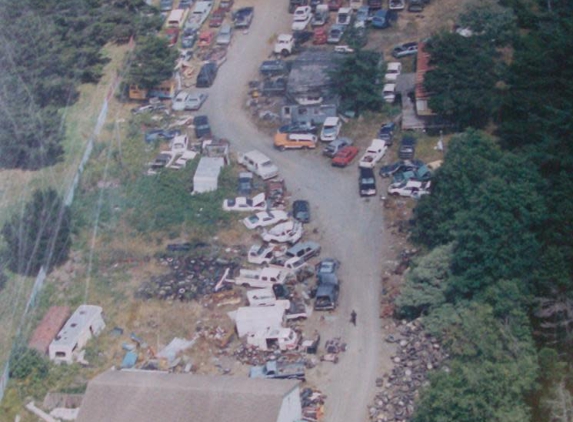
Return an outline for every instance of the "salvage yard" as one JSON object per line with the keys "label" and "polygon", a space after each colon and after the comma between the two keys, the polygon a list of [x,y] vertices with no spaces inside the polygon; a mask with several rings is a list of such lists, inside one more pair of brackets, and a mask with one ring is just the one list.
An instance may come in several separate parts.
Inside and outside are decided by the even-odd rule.
{"label": "salvage yard", "polygon": [[[169,102],[151,112],[129,113],[135,104],[119,107],[107,124],[84,175],[73,212],[78,215],[76,248],[69,262],[51,274],[37,314],[42,315],[50,305],[90,303],[103,307],[106,329],[86,347],[84,369],[45,386],[34,386],[36,394],[73,388],[81,391],[90,377],[110,366],[247,377],[252,366],[260,366],[271,361],[283,366],[302,365],[306,385],[321,391],[302,390],[309,422],[323,418],[329,422],[376,419],[383,414],[412,414],[411,397],[401,406],[396,394],[375,388],[418,388],[431,366],[438,367],[443,357],[436,342],[420,345],[422,335],[415,324],[406,326],[393,322],[391,298],[396,294],[402,275],[417,252],[408,249],[405,227],[416,202],[410,198],[385,198],[389,183],[378,176],[379,167],[397,161],[402,135],[398,129],[393,146],[385,148],[380,162],[373,162],[378,190],[372,198],[360,198],[356,179],[358,162],[383,124],[397,119],[399,106],[385,106],[381,113],[366,113],[355,120],[343,116],[340,137],[349,137],[359,149],[358,157],[344,170],[333,168],[321,152],[326,144],[317,140],[316,151],[277,152],[273,147],[272,137],[281,124],[281,101],[247,93],[262,61],[268,57],[277,34],[289,30],[290,15],[272,5],[256,1],[257,14],[249,30],[236,31],[229,50],[216,57],[220,68],[199,111],[173,111]],[[236,163],[239,154],[255,149],[263,152],[276,164],[288,191],[272,203],[290,214],[293,200],[309,200],[312,218],[303,225],[303,240],[320,244],[319,255],[289,257],[285,246],[266,267],[249,264],[247,254],[253,244],[261,244],[263,228],[248,230],[242,220],[256,212],[223,211],[223,200],[236,199],[239,173],[246,169]],[[280,298],[271,282],[273,308],[281,299],[304,304],[305,319],[290,320],[285,309],[280,327],[283,337],[265,331],[264,346],[255,347],[239,337],[230,314],[249,304],[245,287],[234,283],[245,269],[273,268],[286,274],[286,295]],[[394,44],[426,35],[448,19],[439,19],[447,2],[430,5],[424,15],[401,13],[398,27],[384,32],[370,31],[369,45],[387,53]],[[314,275],[315,266],[326,257],[341,261],[331,311],[314,310],[320,279]],[[222,161],[212,192],[190,194],[197,188],[193,176],[204,157]],[[444,152],[435,148],[440,137],[415,133],[417,157],[428,163],[441,160]],[[202,48],[192,59],[179,61],[184,89],[194,88],[199,66],[209,52]],[[197,115],[207,115],[211,134],[197,137]],[[269,191],[255,174],[253,188],[246,197]],[[296,337],[296,347],[280,346],[291,333]],[[412,358],[418,366],[405,368],[400,362]],[[430,356],[425,369],[415,354]],[[414,63],[406,58],[404,67],[411,72]],[[356,310],[358,319],[353,326],[349,316]],[[405,387],[393,382],[406,375]],[[149,143],[154,131],[163,132]],[[185,142],[181,151],[174,140]],[[181,166],[172,165],[183,157]],[[448,135],[441,141],[447,147]]]}

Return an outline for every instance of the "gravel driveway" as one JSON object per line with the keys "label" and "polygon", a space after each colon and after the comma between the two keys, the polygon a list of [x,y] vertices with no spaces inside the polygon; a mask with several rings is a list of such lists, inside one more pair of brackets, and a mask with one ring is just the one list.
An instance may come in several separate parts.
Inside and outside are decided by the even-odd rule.
{"label": "gravel driveway", "polygon": [[[247,81],[256,78],[259,63],[268,57],[272,49],[271,39],[275,33],[290,32],[291,16],[286,11],[286,2],[279,5],[271,1],[258,1],[255,5],[255,18],[248,33],[236,32],[226,62],[221,68],[202,111],[208,114],[215,135],[230,139],[235,151],[244,152],[256,147],[272,158],[279,167],[281,176],[285,178],[294,199],[310,199],[318,234],[309,236],[321,242],[324,257],[331,256],[338,258],[342,263],[340,276],[342,280],[340,306],[333,315],[326,314],[319,326],[323,340],[340,335],[348,344],[348,350],[337,365],[324,363],[308,379],[327,395],[326,418],[327,422],[367,421],[367,405],[373,400],[376,377],[389,367],[389,357],[392,351],[387,344],[381,341],[383,336],[379,315],[380,282],[383,264],[389,259],[386,239],[390,236],[384,230],[381,204],[377,198],[367,201],[359,198],[357,182],[358,172],[355,164],[343,170],[332,168],[327,160],[320,156],[320,150],[303,152],[297,151],[278,152],[272,148],[272,140],[253,125],[245,108]],[[357,327],[352,326],[349,321],[352,308],[358,313]]]}

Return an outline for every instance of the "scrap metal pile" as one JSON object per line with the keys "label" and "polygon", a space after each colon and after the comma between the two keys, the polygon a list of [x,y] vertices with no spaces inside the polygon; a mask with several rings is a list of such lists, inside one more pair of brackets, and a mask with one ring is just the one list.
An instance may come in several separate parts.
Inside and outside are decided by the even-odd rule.
{"label": "scrap metal pile", "polygon": [[397,328],[398,334],[387,336],[386,341],[398,344],[397,354],[393,357],[394,367],[391,373],[377,379],[376,384],[383,389],[376,395],[374,404],[368,408],[371,421],[381,422],[396,421],[405,421],[412,417],[415,409],[414,405],[419,389],[427,384],[427,375],[428,371],[441,368],[444,361],[449,356],[442,349],[437,339],[426,334],[419,319],[401,325]]}
{"label": "scrap metal pile", "polygon": [[[155,298],[166,300],[178,300],[185,301],[192,300],[205,295],[209,295],[215,292],[215,287],[227,269],[234,270],[240,266],[240,259],[225,260],[218,257],[176,256],[164,255],[158,259],[161,264],[169,267],[170,273],[152,277],[149,281],[144,282],[136,292],[136,298],[147,299]],[[230,286],[223,286],[223,289],[230,289]]]}
{"label": "scrap metal pile", "polygon": [[316,389],[308,388],[303,388],[300,395],[302,408],[303,418],[304,421],[313,422],[317,422],[323,419],[324,413],[324,407],[326,396]]}

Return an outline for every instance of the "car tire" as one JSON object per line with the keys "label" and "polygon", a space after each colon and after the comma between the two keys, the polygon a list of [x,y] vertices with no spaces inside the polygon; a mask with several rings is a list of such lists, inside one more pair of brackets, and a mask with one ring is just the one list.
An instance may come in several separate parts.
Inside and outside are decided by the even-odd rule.
{"label": "car tire", "polygon": [[287,57],[291,54],[290,53],[287,49],[283,49],[281,52],[281,56],[283,57]]}

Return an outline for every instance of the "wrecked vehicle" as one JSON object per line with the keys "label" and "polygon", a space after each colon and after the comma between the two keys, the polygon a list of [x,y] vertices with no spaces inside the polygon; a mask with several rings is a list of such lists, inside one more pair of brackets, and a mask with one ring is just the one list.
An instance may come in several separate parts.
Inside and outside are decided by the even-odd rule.
{"label": "wrecked vehicle", "polygon": [[292,363],[290,364],[280,363],[276,361],[268,361],[264,366],[255,366],[250,369],[249,374],[249,378],[286,379],[297,379],[305,382],[305,366],[301,363]]}

